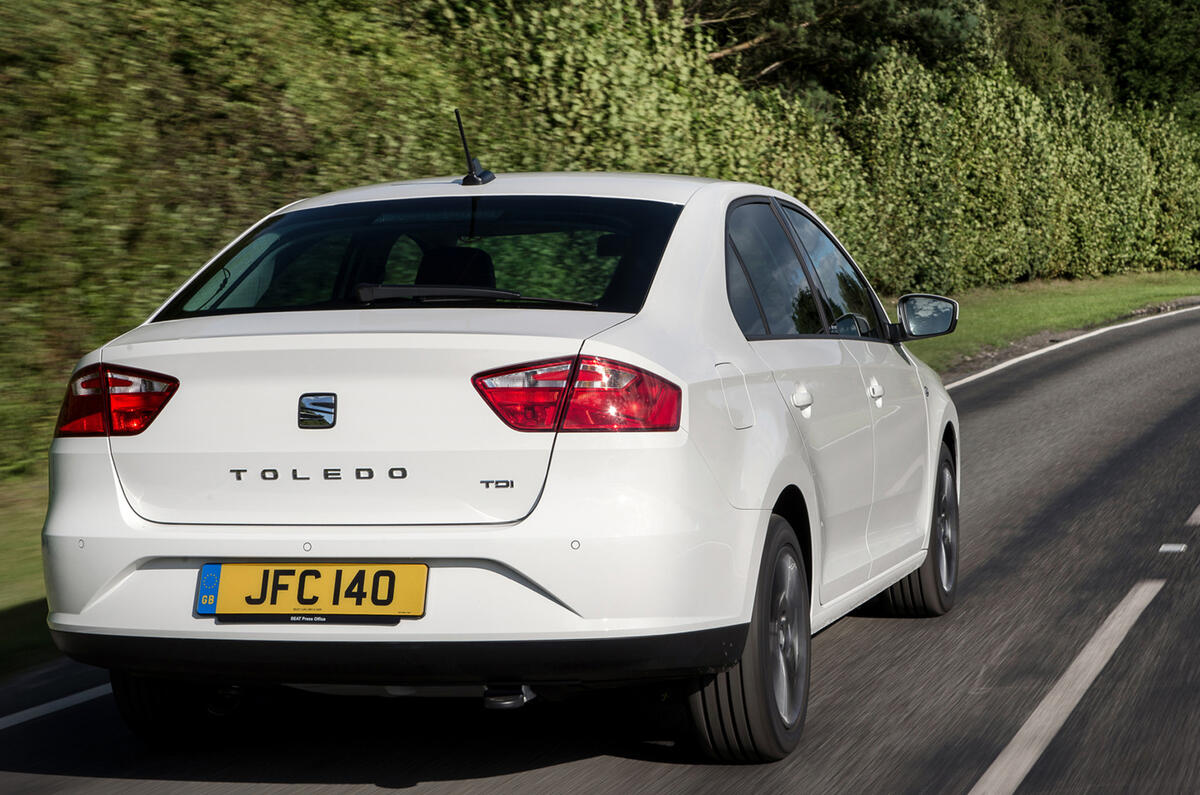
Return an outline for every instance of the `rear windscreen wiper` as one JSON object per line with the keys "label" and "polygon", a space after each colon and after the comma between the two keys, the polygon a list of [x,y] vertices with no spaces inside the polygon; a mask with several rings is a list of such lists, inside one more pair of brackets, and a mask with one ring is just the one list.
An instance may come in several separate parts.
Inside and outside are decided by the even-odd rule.
{"label": "rear windscreen wiper", "polygon": [[493,288],[466,286],[436,285],[407,285],[373,284],[357,284],[356,291],[358,300],[363,303],[396,298],[410,298],[414,299],[437,298],[449,299],[460,298],[519,298],[521,293]]}
{"label": "rear windscreen wiper", "polygon": [[521,302],[551,304],[574,307],[595,308],[597,303],[553,298],[526,296],[514,291],[483,287],[451,285],[413,285],[359,284],[356,288],[356,295],[359,301],[367,304],[390,299],[411,299],[421,301],[489,299],[500,300],[513,300]]}

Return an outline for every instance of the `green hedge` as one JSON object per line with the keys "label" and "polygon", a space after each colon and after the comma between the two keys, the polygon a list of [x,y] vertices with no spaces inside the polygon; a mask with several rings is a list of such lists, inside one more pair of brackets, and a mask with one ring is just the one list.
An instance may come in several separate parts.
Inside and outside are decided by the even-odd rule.
{"label": "green hedge", "polygon": [[900,53],[866,75],[860,104],[821,116],[775,91],[750,91],[706,60],[713,43],[685,24],[681,10],[638,0],[491,3],[282,0],[112,0],[106,3],[28,0],[0,6],[0,340],[0,472],[19,472],[41,460],[66,376],[76,356],[140,321],[229,237],[272,208],[300,197],[356,184],[462,171],[451,108],[463,107],[477,154],[494,170],[608,169],[676,172],[760,182],[794,193],[827,219],[883,291],[946,290],[1029,279],[1196,266],[1200,238],[1199,145],[1162,112],[1117,109],[1079,91],[1041,100],[1002,69],[935,74]]}
{"label": "green hedge", "polygon": [[206,2],[116,0],[104,3],[24,0],[0,6],[0,291],[0,343],[6,353],[0,361],[0,472],[20,472],[43,459],[51,423],[72,365],[80,354],[139,322],[234,234],[272,209],[298,198],[352,185],[449,172],[460,165],[451,112],[465,97],[443,42],[416,33],[388,7],[337,2],[294,4],[261,0]]}
{"label": "green hedge", "polygon": [[678,6],[659,16],[638,0],[576,0],[544,7],[498,2],[478,12],[468,7],[455,13],[453,3],[442,6],[453,21],[447,34],[459,50],[471,53],[464,61],[468,82],[482,90],[489,125],[497,124],[487,152],[502,168],[541,170],[614,170],[676,173],[755,182],[788,191],[835,217],[848,219],[870,218],[872,201],[860,161],[834,125],[819,121],[804,105],[787,101],[776,92],[748,93],[732,75],[715,72],[705,56],[714,45],[688,29]]}
{"label": "green hedge", "polygon": [[1145,112],[1121,112],[1080,91],[1064,92],[1044,102],[1004,71],[959,73],[950,79],[933,75],[909,59],[897,58],[866,76],[866,100],[848,124],[855,150],[861,153],[873,198],[882,205],[879,225],[859,231],[867,266],[876,270],[876,279],[892,292],[912,288],[946,291],[1039,278],[1092,276],[1137,270],[1194,267],[1200,242],[1200,205],[1189,188],[1200,176],[1197,143],[1165,117]]}
{"label": "green hedge", "polygon": [[1200,176],[1199,144],[1163,114],[1121,110],[1078,89],[1042,100],[1002,66],[937,74],[899,52],[864,76],[861,102],[835,119],[823,119],[773,91],[747,92],[731,75],[715,73],[705,56],[715,45],[687,29],[678,7],[658,15],[636,0],[576,0],[561,5],[495,3],[478,12],[451,2],[443,4],[451,40],[473,53],[465,63],[472,83],[520,108],[520,124],[503,127],[495,146],[505,167],[666,171],[760,182],[792,193],[811,205],[837,231],[883,292],[917,289],[944,292],[1038,278],[1095,276],[1126,271],[1195,267],[1200,243],[1200,205],[1193,187]]}

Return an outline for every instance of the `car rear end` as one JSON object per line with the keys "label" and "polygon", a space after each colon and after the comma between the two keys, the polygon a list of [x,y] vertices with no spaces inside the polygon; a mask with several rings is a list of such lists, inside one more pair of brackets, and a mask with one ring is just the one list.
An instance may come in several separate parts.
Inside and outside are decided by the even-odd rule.
{"label": "car rear end", "polygon": [[689,384],[673,362],[647,358],[636,345],[605,343],[605,333],[637,316],[658,271],[670,259],[672,233],[694,185],[648,185],[652,198],[598,184],[540,194],[536,179],[471,189],[454,184],[396,186],[317,200],[271,216],[217,257],[147,323],[84,358],[71,379],[51,453],[51,500],[43,537],[51,630],[60,648],[80,660],[127,671],[239,681],[475,684],[610,681],[718,670],[736,661],[744,635],[746,538],[753,538],[758,513],[733,511],[689,438]]}

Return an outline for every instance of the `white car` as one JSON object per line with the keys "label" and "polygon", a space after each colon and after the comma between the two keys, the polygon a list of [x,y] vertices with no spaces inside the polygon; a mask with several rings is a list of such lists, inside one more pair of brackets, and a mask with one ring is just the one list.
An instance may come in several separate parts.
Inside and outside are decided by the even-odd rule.
{"label": "white car", "polygon": [[50,454],[52,489],[43,542],[50,628],[59,649],[79,660],[111,669],[114,694],[128,723],[150,737],[204,719],[204,696],[249,683],[389,686],[392,692],[473,692],[491,706],[518,706],[541,688],[664,680],[685,683],[703,749],[719,760],[781,759],[797,745],[808,705],[810,636],[876,595],[899,615],[942,614],[954,603],[957,580],[958,420],[937,375],[907,352],[902,341],[953,331],[958,305],[937,296],[905,295],[894,325],[846,251],[810,210],[784,193],[749,184],[655,175],[505,174],[493,179],[434,179],[358,188],[297,202],[269,215],[220,252],[145,323],[84,357],[71,378]]}

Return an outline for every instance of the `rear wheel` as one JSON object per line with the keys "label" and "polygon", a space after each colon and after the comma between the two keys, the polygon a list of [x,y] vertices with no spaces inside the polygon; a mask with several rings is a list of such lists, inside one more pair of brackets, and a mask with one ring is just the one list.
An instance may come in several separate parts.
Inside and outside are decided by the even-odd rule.
{"label": "rear wheel", "polygon": [[877,603],[892,615],[908,617],[938,616],[947,613],[955,603],[958,582],[959,528],[958,496],[954,463],[950,448],[944,442],[941,447],[934,493],[934,498],[927,558],[921,567],[880,595]]}
{"label": "rear wheel", "polygon": [[807,710],[811,640],[809,606],[809,588],[803,561],[794,531],[785,519],[773,514],[769,523],[746,646],[738,663],[728,670],[703,680],[689,698],[689,706],[703,751],[718,761],[748,763],[774,761],[789,755],[799,742]]}

